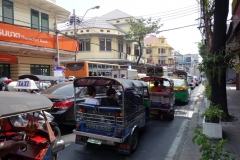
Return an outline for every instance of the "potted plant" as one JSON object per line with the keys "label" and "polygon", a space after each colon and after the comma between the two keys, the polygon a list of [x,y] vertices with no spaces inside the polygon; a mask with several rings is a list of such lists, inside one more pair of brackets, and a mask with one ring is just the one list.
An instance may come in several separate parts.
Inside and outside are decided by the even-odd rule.
{"label": "potted plant", "polygon": [[228,141],[223,139],[222,140],[213,142],[210,138],[201,132],[201,130],[199,130],[195,129],[194,134],[195,132],[195,136],[192,138],[192,142],[195,143],[197,142],[198,146],[200,146],[200,149],[199,149],[202,155],[200,160],[235,160],[235,158],[231,155],[232,151],[229,150],[224,148],[224,144]]}
{"label": "potted plant", "polygon": [[223,110],[221,110],[219,105],[213,106],[215,105],[210,104],[210,107],[202,114],[203,120],[203,133],[212,138],[222,139],[222,126],[220,122],[220,120],[224,117],[224,113]]}
{"label": "potted plant", "polygon": [[210,104],[211,94],[211,87],[207,82],[205,85],[204,83],[205,89],[205,94],[204,92],[205,100],[206,108],[209,108]]}

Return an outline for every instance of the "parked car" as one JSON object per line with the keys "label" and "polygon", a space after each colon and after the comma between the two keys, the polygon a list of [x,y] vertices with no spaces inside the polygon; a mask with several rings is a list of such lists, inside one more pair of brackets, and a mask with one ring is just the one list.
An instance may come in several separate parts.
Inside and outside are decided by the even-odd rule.
{"label": "parked car", "polygon": [[234,84],[236,84],[236,80],[237,82],[236,78],[237,77],[235,77],[232,82]]}
{"label": "parked car", "polygon": [[196,76],[193,76],[195,81],[196,81],[196,86],[198,86],[201,82],[200,77]]}
{"label": "parked car", "polygon": [[190,87],[187,84],[185,79],[174,79],[176,78],[172,79],[174,82],[174,91],[175,99],[176,101],[180,101],[186,103],[188,103],[190,97],[191,91]]}
{"label": "parked car", "polygon": [[190,84],[192,90],[193,89],[196,87],[196,81],[195,81],[193,76],[192,75],[188,75],[187,78],[187,82],[189,86]]}
{"label": "parked car", "polygon": [[68,79],[70,81],[72,81],[76,78],[73,76],[69,76]]}
{"label": "parked car", "polygon": [[[53,86],[47,89],[46,91],[42,92],[43,95],[47,97],[52,101],[54,105],[53,106],[50,110],[47,110],[47,112],[54,116],[54,121],[59,124],[72,125],[76,125],[74,111],[74,93],[73,82],[63,82],[65,83],[60,83]],[[80,87],[76,88],[76,93],[77,100],[76,98],[76,103],[84,102],[87,96],[87,88],[85,87]],[[97,93],[96,97],[102,95],[103,93],[104,97],[107,89],[107,88],[100,87],[96,87],[96,91]]]}

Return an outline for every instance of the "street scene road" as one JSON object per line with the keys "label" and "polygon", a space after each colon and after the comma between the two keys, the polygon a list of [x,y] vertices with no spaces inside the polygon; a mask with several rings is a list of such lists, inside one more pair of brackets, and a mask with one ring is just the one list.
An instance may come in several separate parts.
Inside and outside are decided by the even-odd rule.
{"label": "street scene road", "polygon": [[84,146],[75,144],[75,134],[71,133],[74,127],[66,126],[61,126],[62,138],[66,144],[66,148],[60,152],[58,156],[59,160],[104,160],[147,160],[165,160],[172,159],[177,150],[179,146],[183,131],[186,127],[188,122],[192,115],[193,111],[195,107],[196,101],[202,92],[203,90],[203,86],[201,84],[192,91],[191,96],[188,106],[177,102],[175,105],[175,117],[173,121],[167,121],[161,120],[157,117],[152,116],[149,123],[145,127],[140,133],[140,137],[139,144],[137,150],[133,154],[129,156],[118,153],[114,148],[109,146],[95,145],[90,145]]}

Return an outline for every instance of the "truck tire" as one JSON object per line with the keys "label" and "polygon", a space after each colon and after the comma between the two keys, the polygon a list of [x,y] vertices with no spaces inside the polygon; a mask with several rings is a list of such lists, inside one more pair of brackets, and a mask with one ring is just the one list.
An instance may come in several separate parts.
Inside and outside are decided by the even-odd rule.
{"label": "truck tire", "polygon": [[139,133],[138,129],[135,129],[133,133],[129,138],[130,138],[131,146],[131,153],[135,152],[136,148],[137,149],[139,137]]}

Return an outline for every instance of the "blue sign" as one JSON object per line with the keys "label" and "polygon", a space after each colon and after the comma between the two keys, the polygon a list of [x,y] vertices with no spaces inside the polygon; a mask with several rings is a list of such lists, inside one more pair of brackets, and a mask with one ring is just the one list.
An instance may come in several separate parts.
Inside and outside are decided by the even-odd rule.
{"label": "blue sign", "polygon": [[29,86],[29,82],[31,81],[18,81],[18,86],[22,86],[25,87]]}
{"label": "blue sign", "polygon": [[54,59],[55,62],[58,62],[58,57],[55,56]]}

